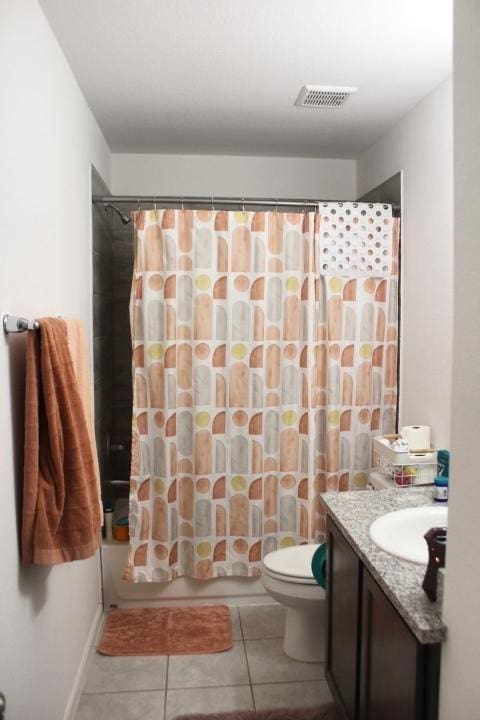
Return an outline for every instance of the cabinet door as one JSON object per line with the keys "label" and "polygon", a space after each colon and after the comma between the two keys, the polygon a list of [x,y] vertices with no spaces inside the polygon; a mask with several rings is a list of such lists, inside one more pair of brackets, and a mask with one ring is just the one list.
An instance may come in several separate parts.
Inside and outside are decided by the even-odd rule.
{"label": "cabinet door", "polygon": [[327,515],[327,541],[328,545],[327,566],[327,633],[326,656],[326,677],[333,695],[341,705],[348,720],[357,720],[357,686],[359,663],[359,647],[361,568],[360,560],[333,522]]}
{"label": "cabinet door", "polygon": [[360,684],[360,720],[424,720],[424,648],[416,639],[378,585],[367,571],[363,568],[362,630]]}

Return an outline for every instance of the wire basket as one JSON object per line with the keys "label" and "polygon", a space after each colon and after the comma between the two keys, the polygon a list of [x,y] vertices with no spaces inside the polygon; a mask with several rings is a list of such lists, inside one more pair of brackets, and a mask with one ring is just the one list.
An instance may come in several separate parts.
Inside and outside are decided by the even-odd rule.
{"label": "wire basket", "polygon": [[437,474],[437,452],[433,450],[422,452],[407,452],[394,450],[390,445],[385,443],[383,437],[374,437],[373,442],[373,467],[382,474],[397,487],[409,487],[413,485],[423,485],[432,484]]}

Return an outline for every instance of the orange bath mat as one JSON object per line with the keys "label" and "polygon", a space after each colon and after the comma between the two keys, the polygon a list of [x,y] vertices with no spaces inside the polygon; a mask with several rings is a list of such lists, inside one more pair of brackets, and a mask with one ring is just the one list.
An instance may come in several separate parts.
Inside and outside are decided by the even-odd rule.
{"label": "orange bath mat", "polygon": [[228,606],[213,606],[149,608],[133,609],[115,609],[110,612],[106,621],[101,641],[97,649],[100,654],[115,656],[215,653],[228,650],[233,647],[231,614]]}

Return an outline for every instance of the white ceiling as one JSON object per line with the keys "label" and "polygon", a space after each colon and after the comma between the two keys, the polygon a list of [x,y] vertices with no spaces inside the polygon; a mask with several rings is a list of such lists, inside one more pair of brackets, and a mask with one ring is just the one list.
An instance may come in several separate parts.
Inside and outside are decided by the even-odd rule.
{"label": "white ceiling", "polygon": [[[351,157],[370,145],[451,72],[452,0],[39,0],[113,152]],[[293,104],[303,83],[356,86],[358,90],[341,110],[317,110],[296,108]]]}

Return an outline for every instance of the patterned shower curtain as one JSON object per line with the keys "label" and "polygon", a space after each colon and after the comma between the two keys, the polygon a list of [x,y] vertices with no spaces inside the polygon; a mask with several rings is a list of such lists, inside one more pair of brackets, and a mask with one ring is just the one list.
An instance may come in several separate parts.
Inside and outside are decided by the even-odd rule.
{"label": "patterned shower curtain", "polygon": [[201,579],[230,575],[259,576],[262,556],[275,549],[323,539],[325,526],[318,493],[364,487],[370,462],[372,434],[395,430],[396,395],[398,226],[389,206],[328,203],[314,213],[246,212],[166,209],[135,213],[136,255],[131,301],[134,389],[130,507],[130,553],[124,577],[136,581],[162,581],[185,575]]}

